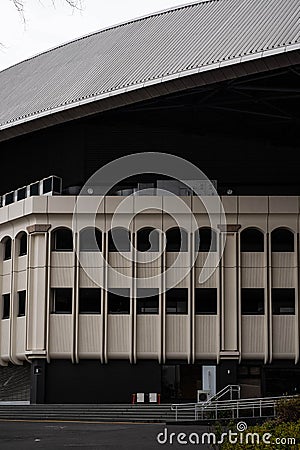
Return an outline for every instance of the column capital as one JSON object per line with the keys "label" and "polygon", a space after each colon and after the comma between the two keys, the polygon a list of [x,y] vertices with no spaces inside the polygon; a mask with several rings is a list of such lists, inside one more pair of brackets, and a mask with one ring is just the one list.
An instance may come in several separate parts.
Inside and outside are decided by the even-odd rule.
{"label": "column capital", "polygon": [[239,224],[221,224],[217,226],[219,228],[221,232],[230,233],[234,233],[238,232],[241,227],[241,225]]}
{"label": "column capital", "polygon": [[36,225],[31,225],[27,227],[27,230],[29,234],[40,233],[44,233],[48,232],[48,231],[51,227],[51,225],[49,224],[34,224]]}

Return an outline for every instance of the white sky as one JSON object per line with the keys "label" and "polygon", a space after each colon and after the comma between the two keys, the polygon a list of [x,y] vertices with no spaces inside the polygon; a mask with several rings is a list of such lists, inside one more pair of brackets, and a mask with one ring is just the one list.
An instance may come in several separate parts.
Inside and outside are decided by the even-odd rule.
{"label": "white sky", "polygon": [[112,25],[150,13],[189,2],[186,0],[82,0],[83,6],[81,11],[73,10],[67,6],[65,0],[55,0],[55,7],[53,7],[52,0],[24,0],[26,24],[24,25],[11,0],[0,0],[0,70],[1,70],[38,53],[75,38],[103,28]]}

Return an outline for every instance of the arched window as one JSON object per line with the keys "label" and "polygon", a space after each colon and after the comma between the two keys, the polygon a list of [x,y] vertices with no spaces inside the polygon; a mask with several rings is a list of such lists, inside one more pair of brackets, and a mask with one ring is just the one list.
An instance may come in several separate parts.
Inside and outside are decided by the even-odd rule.
{"label": "arched window", "polygon": [[5,237],[2,242],[3,244],[3,258],[4,260],[8,260],[11,259],[12,243],[12,241],[10,237]]}
{"label": "arched window", "polygon": [[54,230],[52,233],[52,250],[55,251],[73,251],[73,237],[72,232],[70,229],[66,228],[61,228]]}
{"label": "arched window", "polygon": [[128,230],[124,228],[118,227],[116,227],[109,231],[108,238],[108,251],[111,252],[129,252],[130,250],[130,234]]}
{"label": "arched window", "polygon": [[273,230],[271,234],[271,251],[274,252],[294,252],[294,234],[290,230],[283,228],[278,228],[274,230]]}
{"label": "arched window", "polygon": [[80,231],[80,251],[91,252],[97,252],[102,250],[102,234],[100,230],[99,229],[90,227],[91,228],[86,228]]}
{"label": "arched window", "polygon": [[27,233],[23,232],[19,234],[17,238],[18,246],[18,254],[19,256],[23,256],[27,254]]}
{"label": "arched window", "polygon": [[195,251],[198,252],[216,252],[217,250],[217,234],[215,231],[208,227],[204,227],[196,231],[195,236]]}
{"label": "arched window", "polygon": [[170,229],[166,231],[166,251],[169,252],[180,252],[178,251],[184,252],[188,251],[188,236],[187,232],[183,229],[176,227]]}
{"label": "arched window", "polygon": [[143,228],[137,231],[137,250],[141,252],[158,252],[159,250],[159,233],[156,229],[149,227],[145,228]]}
{"label": "arched window", "polygon": [[259,230],[254,228],[247,228],[241,232],[241,252],[263,252],[264,250],[264,237],[263,233]]}

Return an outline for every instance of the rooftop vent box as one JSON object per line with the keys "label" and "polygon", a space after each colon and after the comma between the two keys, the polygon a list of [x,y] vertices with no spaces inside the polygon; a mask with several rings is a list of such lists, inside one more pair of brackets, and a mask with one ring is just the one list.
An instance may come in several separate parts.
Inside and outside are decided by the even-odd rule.
{"label": "rooftop vent box", "polygon": [[41,181],[42,187],[41,185],[42,190],[41,194],[46,195],[60,195],[62,191],[62,179],[59,177],[55,176],[51,176],[47,178],[46,178]]}

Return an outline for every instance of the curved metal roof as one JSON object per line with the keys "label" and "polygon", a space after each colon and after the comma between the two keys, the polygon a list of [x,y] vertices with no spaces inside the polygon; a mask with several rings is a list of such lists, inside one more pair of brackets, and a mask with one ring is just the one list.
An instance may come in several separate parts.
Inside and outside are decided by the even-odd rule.
{"label": "curved metal roof", "polygon": [[103,30],[68,43],[24,61],[0,72],[0,130],[88,103],[98,101],[153,85],[207,71],[212,71],[226,66],[300,49],[300,0],[209,0],[182,6],[154,14]]}

